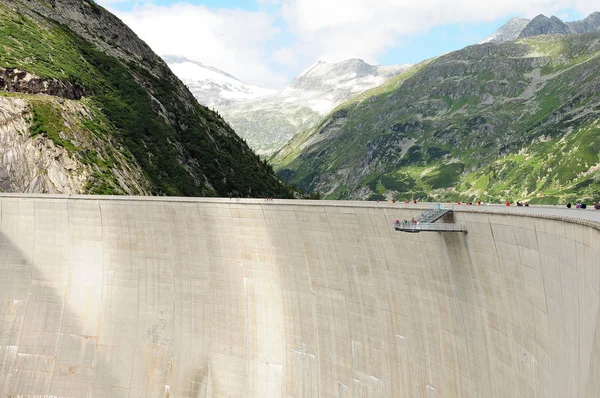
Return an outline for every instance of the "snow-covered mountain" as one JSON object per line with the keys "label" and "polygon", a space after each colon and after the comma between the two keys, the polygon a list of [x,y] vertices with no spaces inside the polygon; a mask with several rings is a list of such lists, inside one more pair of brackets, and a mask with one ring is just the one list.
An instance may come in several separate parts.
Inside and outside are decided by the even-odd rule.
{"label": "snow-covered mountain", "polygon": [[163,58],[171,69],[187,86],[201,104],[211,108],[220,108],[237,102],[255,99],[276,93],[276,90],[262,88],[245,83],[225,72],[213,67],[181,57],[173,56],[163,56]]}
{"label": "snow-covered mountain", "polygon": [[373,66],[359,59],[351,59],[338,63],[316,62],[292,80],[286,88],[279,92],[247,84],[221,70],[182,57],[172,56],[162,56],[170,68],[188,87],[200,103],[220,112],[240,136],[246,139],[249,145],[261,155],[268,156],[275,152],[295,135],[312,126],[337,106],[356,95],[380,85],[388,79],[410,67],[410,65],[382,66]]}
{"label": "snow-covered mountain", "polygon": [[409,68],[411,65],[383,66],[373,66],[359,59],[352,59],[337,63],[317,62],[301,73],[281,92],[253,100],[234,103],[229,106],[216,107],[240,136],[244,137],[259,154],[267,156],[273,153],[294,136],[317,123],[321,118],[343,102],[367,90],[378,86],[391,77]]}
{"label": "snow-covered mountain", "polygon": [[379,86],[389,78],[406,69],[409,66],[373,66],[359,59],[352,59],[337,63],[317,62],[301,73],[280,93],[276,97],[284,100],[284,102],[305,106],[323,115],[327,114],[338,105],[354,96],[374,87]]}

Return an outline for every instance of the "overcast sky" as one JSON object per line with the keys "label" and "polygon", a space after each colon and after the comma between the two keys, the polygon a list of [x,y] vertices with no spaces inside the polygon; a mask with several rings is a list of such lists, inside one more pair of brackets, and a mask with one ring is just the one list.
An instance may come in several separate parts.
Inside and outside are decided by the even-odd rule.
{"label": "overcast sky", "polygon": [[413,63],[476,43],[493,32],[511,17],[518,16],[531,18],[538,14],[555,15],[567,21],[580,19],[600,9],[600,0],[398,0],[148,0],[97,0],[126,23],[160,55],[180,55],[219,68],[249,83],[269,88],[281,88],[293,77],[317,60],[338,61],[350,58],[361,58],[370,63],[387,65]]}

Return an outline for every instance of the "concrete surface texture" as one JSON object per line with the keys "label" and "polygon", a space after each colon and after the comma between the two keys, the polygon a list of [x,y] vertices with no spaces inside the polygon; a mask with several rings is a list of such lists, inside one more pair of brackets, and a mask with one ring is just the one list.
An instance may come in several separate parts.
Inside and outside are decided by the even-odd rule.
{"label": "concrete surface texture", "polygon": [[600,224],[592,220],[582,221],[538,214],[495,214],[492,209],[455,211],[453,221],[467,225],[470,234],[405,234],[393,231],[392,221],[419,215],[418,207],[343,203],[234,201],[0,196],[0,397],[570,397],[600,397]]}

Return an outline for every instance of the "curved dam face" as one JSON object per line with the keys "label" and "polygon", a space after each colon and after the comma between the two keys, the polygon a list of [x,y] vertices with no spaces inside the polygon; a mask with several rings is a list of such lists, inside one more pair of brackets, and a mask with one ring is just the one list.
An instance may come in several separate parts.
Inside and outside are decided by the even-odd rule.
{"label": "curved dam face", "polygon": [[131,199],[4,197],[0,198],[0,397],[520,397],[598,397],[600,393],[600,233],[596,224],[537,217],[456,211],[451,217],[468,227],[469,234],[400,234],[392,228],[393,220],[415,217],[421,210],[347,203],[256,202]]}

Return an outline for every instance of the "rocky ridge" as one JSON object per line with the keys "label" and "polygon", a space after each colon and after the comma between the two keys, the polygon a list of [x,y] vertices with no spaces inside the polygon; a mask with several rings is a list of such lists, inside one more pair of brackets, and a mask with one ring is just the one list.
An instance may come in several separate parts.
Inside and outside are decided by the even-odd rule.
{"label": "rocky ridge", "polygon": [[93,0],[2,0],[1,2],[7,4],[12,10],[29,14],[34,13],[50,19],[68,27],[75,33],[96,46],[105,53],[120,59],[147,61],[151,65],[157,63],[160,59],[147,44],[138,38],[136,34],[117,17],[104,9]]}
{"label": "rocky ridge", "polygon": [[501,43],[518,39],[543,35],[552,35],[554,34],[563,35],[587,33],[596,31],[600,31],[600,12],[594,12],[584,19],[580,21],[568,22],[564,22],[555,16],[548,17],[544,15],[538,15],[532,20],[521,18],[513,18],[491,35],[480,42],[480,44],[489,43]]}
{"label": "rocky ridge", "polygon": [[526,25],[519,35],[517,39],[536,36],[557,34],[564,35],[572,33],[569,27],[557,17],[553,16],[549,18],[543,15],[538,15]]}
{"label": "rocky ridge", "polygon": [[582,21],[568,22],[565,24],[568,26],[572,33],[585,33],[600,30],[600,12],[594,12]]}

